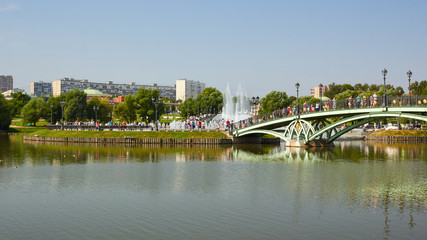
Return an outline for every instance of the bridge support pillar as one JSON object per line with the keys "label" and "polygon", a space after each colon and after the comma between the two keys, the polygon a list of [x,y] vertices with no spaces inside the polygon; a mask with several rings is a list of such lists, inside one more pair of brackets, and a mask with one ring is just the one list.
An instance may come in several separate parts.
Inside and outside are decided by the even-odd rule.
{"label": "bridge support pillar", "polygon": [[288,147],[297,147],[306,148],[309,146],[305,144],[303,140],[292,139],[288,141],[287,140],[285,146]]}

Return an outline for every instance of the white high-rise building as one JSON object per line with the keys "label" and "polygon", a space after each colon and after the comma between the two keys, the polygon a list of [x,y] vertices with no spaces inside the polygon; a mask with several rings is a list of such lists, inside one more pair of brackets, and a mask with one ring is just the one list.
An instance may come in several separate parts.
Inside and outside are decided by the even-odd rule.
{"label": "white high-rise building", "polygon": [[189,98],[196,98],[205,88],[206,84],[198,81],[183,79],[180,79],[176,80],[176,100],[180,100],[184,101],[188,99]]}

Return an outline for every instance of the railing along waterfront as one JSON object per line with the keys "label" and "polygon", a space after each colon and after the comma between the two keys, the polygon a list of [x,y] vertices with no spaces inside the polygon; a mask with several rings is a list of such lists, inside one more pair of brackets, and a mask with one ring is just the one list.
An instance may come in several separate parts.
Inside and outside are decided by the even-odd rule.
{"label": "railing along waterfront", "polygon": [[[146,126],[126,125],[100,125],[97,127],[93,125],[83,125],[65,124],[63,129],[73,131],[155,131],[155,128],[151,126]],[[191,128],[181,129],[159,128],[159,131],[163,131],[174,132],[172,131],[181,132],[204,132],[223,131],[227,130],[222,128],[220,129],[204,129],[200,128],[190,129]],[[49,130],[61,130],[61,125],[48,125],[45,127]]]}
{"label": "railing along waterfront", "polygon": [[298,115],[298,109],[300,109],[299,115],[302,115],[319,112],[332,111],[350,109],[370,108],[389,107],[427,107],[427,95],[415,95],[413,96],[386,96],[385,105],[383,96],[371,97],[361,97],[359,102],[359,98],[354,98],[335,100],[322,101],[316,109],[316,105],[303,103],[298,105],[277,110],[267,113],[259,115],[230,124],[229,131],[246,127],[276,119]]}
{"label": "railing along waterfront", "polygon": [[[152,131],[155,129],[151,126],[146,126],[124,125],[101,125],[97,126],[93,125],[80,125],[68,124],[64,124],[63,128],[64,130],[85,131],[94,131],[98,130],[103,131],[103,130],[110,131]],[[50,130],[61,130],[62,125],[47,125],[46,128]]]}

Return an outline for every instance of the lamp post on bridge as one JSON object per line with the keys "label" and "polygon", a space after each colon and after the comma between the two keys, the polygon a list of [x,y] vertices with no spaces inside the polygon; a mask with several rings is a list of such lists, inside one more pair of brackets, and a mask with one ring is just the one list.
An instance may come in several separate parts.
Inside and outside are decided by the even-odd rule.
{"label": "lamp post on bridge", "polygon": [[299,104],[299,90],[300,84],[297,82],[295,85],[297,92],[297,106],[296,104],[297,111],[298,121],[300,117]]}
{"label": "lamp post on bridge", "polygon": [[384,78],[384,91],[383,102],[382,106],[385,107],[387,106],[386,99],[386,76],[388,71],[384,68],[382,71],[382,73],[384,77],[383,80]]}
{"label": "lamp post on bridge", "polygon": [[319,112],[323,111],[322,110],[322,101],[323,89],[323,85],[321,82],[319,85],[319,89],[320,103],[320,107]]}
{"label": "lamp post on bridge", "polygon": [[409,85],[408,86],[408,91],[409,100],[408,102],[410,107],[411,105],[411,93],[410,89],[411,81],[412,72],[409,70],[407,73]]}
{"label": "lamp post on bridge", "polygon": [[252,97],[251,101],[253,106],[253,111],[254,115],[257,115],[257,113],[256,109],[260,99],[258,95],[255,99],[255,97]]}
{"label": "lamp post on bridge", "polygon": [[64,113],[65,100],[61,100],[60,103],[62,111],[61,114],[61,130],[64,130],[64,124],[63,111]]}

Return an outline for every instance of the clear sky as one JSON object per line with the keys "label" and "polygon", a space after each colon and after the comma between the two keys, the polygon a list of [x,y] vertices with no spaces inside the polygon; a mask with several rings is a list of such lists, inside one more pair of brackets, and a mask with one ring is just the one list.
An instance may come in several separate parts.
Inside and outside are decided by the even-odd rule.
{"label": "clear sky", "polygon": [[408,82],[406,72],[411,69],[414,81],[427,80],[427,1],[423,0],[270,0],[105,0],[30,0],[0,0],[0,75],[14,75],[14,87],[23,88],[29,92],[31,81],[49,81],[65,77],[100,82],[126,83],[172,85],[176,79],[184,78],[201,81],[224,92],[228,82],[234,90],[240,82],[250,96],[263,96],[273,90],[285,91],[290,95],[295,95],[295,82],[301,83],[300,93],[307,96],[311,88],[320,84],[341,83],[383,83],[381,69],[388,68],[387,83],[407,88]]}

